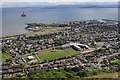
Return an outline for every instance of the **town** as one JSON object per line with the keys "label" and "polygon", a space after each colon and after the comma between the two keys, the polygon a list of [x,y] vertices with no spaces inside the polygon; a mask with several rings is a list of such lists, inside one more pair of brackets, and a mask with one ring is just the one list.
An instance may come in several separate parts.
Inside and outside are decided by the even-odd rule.
{"label": "town", "polygon": [[[46,32],[46,34],[37,34],[31,35],[23,34],[12,37],[2,38],[2,51],[1,55],[4,57],[1,59],[2,63],[2,75],[1,73],[2,78],[10,78],[27,76],[30,73],[34,71],[39,71],[47,69],[56,69],[63,68],[72,69],[83,70],[92,71],[97,69],[101,69],[112,70],[118,72],[120,69],[120,37],[118,28],[119,24],[120,23],[112,21],[96,20],[86,20],[84,21],[73,21],[61,23],[46,24],[40,23],[31,23],[26,25],[28,25],[25,29],[35,32]],[[47,28],[48,30],[56,28],[60,30],[54,31],[56,32],[48,31],[48,33],[42,29]]]}

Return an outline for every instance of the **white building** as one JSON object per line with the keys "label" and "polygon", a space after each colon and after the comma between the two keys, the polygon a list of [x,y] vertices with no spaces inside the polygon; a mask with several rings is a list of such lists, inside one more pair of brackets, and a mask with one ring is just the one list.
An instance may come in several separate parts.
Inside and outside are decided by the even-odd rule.
{"label": "white building", "polygon": [[80,51],[82,47],[83,48],[89,49],[89,46],[87,45],[78,43],[70,42],[70,43],[63,45],[62,44],[62,49],[64,49],[72,47],[75,49]]}

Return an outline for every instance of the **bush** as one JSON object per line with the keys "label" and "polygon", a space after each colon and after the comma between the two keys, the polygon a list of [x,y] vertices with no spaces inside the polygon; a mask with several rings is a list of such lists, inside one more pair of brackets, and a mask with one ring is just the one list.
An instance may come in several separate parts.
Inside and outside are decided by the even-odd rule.
{"label": "bush", "polygon": [[77,76],[83,77],[87,77],[87,73],[84,71],[79,71],[77,74]]}
{"label": "bush", "polygon": [[67,78],[73,78],[75,76],[71,73],[66,73]]}

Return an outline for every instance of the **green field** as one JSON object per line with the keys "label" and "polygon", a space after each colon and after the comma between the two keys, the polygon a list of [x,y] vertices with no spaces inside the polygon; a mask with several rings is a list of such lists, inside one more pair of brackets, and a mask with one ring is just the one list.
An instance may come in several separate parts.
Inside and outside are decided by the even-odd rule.
{"label": "green field", "polygon": [[51,50],[47,51],[44,51],[40,52],[37,54],[41,60],[41,61],[48,60],[53,60],[66,57],[71,56],[78,54],[80,54],[78,52],[71,48],[64,50],[62,50],[58,49],[54,51],[49,51]]}
{"label": "green field", "polygon": [[61,28],[60,27],[56,27],[50,28],[45,27],[43,28],[42,28],[38,31],[33,32],[24,34],[27,36],[32,36],[36,34],[42,35],[43,34],[48,34],[57,32],[61,30]]}
{"label": "green field", "polygon": [[71,48],[65,50],[63,50],[71,56],[78,54],[80,53]]}
{"label": "green field", "polygon": [[111,63],[118,63],[116,62],[120,63],[120,59],[115,59],[117,60],[111,60]]}
{"label": "green field", "polygon": [[0,54],[1,58],[0,56],[0,61],[4,61],[8,59],[12,58],[9,54],[5,53],[1,53],[3,54]]}
{"label": "green field", "polygon": [[89,77],[87,78],[118,78],[118,72],[114,72],[116,73],[101,73],[97,75]]}

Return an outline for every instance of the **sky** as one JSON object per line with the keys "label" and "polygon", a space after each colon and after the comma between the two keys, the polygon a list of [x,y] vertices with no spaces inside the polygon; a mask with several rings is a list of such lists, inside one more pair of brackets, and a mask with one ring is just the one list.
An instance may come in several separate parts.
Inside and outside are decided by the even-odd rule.
{"label": "sky", "polygon": [[120,0],[4,0],[0,1],[3,3],[4,2],[49,2],[53,3],[64,2],[62,3],[69,2],[118,2]]}

